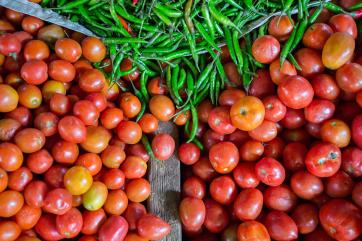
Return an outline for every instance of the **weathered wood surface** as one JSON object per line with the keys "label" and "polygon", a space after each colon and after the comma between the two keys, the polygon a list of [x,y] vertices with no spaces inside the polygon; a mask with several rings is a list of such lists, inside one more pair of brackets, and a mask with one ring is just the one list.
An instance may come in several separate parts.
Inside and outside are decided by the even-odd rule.
{"label": "weathered wood surface", "polygon": [[[177,147],[173,156],[168,161],[151,161],[149,164],[149,179],[151,183],[152,192],[150,197],[148,200],[148,209],[150,212],[158,215],[171,224],[172,229],[171,234],[161,241],[182,241],[182,228],[178,216],[178,207],[180,199],[181,182],[180,163],[177,157]],[[179,138],[176,126],[172,123],[160,122],[158,133],[170,133],[176,142],[176,148],[178,145],[178,140]]]}

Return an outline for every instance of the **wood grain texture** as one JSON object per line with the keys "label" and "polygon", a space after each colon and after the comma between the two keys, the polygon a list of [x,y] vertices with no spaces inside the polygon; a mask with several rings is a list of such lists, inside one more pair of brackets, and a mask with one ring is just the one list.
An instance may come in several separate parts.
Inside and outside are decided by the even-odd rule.
{"label": "wood grain texture", "polygon": [[[180,200],[181,183],[180,162],[175,152],[173,156],[166,161],[150,161],[148,174],[151,185],[152,192],[147,204],[150,212],[160,216],[160,217],[169,222],[172,228],[171,234],[161,241],[182,241],[182,229],[180,221],[178,217],[178,207]],[[160,122],[157,133],[169,133],[174,139],[176,143],[176,151],[178,146],[178,133],[177,128],[174,124],[165,122]]]}

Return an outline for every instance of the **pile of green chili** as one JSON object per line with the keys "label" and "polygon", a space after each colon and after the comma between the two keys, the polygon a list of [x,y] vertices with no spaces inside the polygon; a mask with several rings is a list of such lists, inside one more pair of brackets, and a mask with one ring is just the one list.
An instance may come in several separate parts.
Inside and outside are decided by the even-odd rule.
{"label": "pile of green chili", "polygon": [[[291,53],[298,45],[307,27],[315,21],[324,7],[335,13],[347,13],[344,9],[326,0],[310,1],[306,0],[174,0],[75,0],[70,2],[66,0],[43,0],[42,6],[58,12],[73,21],[78,22],[86,27],[102,38],[109,50],[109,54],[113,64],[113,71],[109,77],[110,81],[114,82],[138,69],[141,71],[140,88],[136,89],[132,83],[133,91],[145,103],[142,110],[145,110],[149,96],[146,86],[150,77],[160,76],[164,79],[173,100],[180,112],[191,110],[193,127],[189,136],[191,141],[195,139],[197,118],[196,107],[203,99],[209,98],[213,104],[217,103],[220,91],[229,81],[225,73],[220,59],[221,47],[226,45],[242,79],[244,87],[247,91],[256,69],[264,66],[252,57],[251,46],[255,39],[266,34],[268,21],[274,16],[281,15],[291,15],[297,13],[294,30],[282,47],[280,58],[282,63],[287,59],[299,68],[298,64]],[[122,72],[119,67],[121,62],[126,58],[130,59],[134,65],[130,70]],[[360,17],[361,13],[351,12],[351,16]],[[179,94],[181,90],[187,94],[183,99]],[[245,44],[240,44],[241,38],[245,40]],[[311,8],[315,8],[314,13],[310,14]]]}

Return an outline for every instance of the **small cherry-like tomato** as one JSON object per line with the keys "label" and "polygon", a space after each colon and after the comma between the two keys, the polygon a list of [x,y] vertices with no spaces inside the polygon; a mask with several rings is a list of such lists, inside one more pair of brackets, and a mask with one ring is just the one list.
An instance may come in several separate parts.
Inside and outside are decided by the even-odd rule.
{"label": "small cherry-like tomato", "polygon": [[300,109],[305,107],[309,105],[313,99],[314,91],[310,83],[304,78],[300,76],[291,76],[282,80],[278,87],[278,96],[281,101],[288,107],[295,109]]}
{"label": "small cherry-like tomato", "polygon": [[269,35],[265,35],[258,38],[253,42],[252,49],[252,54],[253,56],[258,62],[266,64],[270,63],[277,58],[280,52],[280,44],[278,40],[274,37]]}
{"label": "small cherry-like tomato", "polygon": [[265,157],[256,163],[256,164],[255,168],[258,179],[265,184],[271,186],[279,186],[284,181],[285,177],[285,170],[281,163],[274,159],[274,158],[269,157]]}
{"label": "small cherry-like tomato", "polygon": [[340,199],[334,199],[329,201],[320,208],[319,214],[319,218],[322,226],[327,233],[333,238],[339,240],[353,240],[361,235],[362,229],[362,219],[361,214],[359,210],[355,205],[350,202],[346,200]]}
{"label": "small cherry-like tomato", "polygon": [[236,146],[231,142],[220,142],[212,146],[209,152],[209,158],[212,165],[214,169],[218,172],[223,174],[230,173],[237,165],[239,161],[239,152]]}
{"label": "small cherry-like tomato", "polygon": [[150,111],[158,120],[163,121],[168,121],[172,118],[175,113],[175,108],[174,104],[170,98],[164,95],[156,95],[151,98],[149,105]]}
{"label": "small cherry-like tomato", "polygon": [[316,50],[308,48],[303,48],[301,49],[300,49],[296,52],[295,57],[299,64],[301,68],[300,74],[304,77],[310,77],[317,74],[323,73],[325,67],[324,66],[322,62],[321,54]]}
{"label": "small cherry-like tomato", "polygon": [[75,237],[81,232],[83,224],[83,220],[81,212],[76,208],[71,208],[69,211],[62,215],[57,215],[56,220],[56,227],[59,233],[65,238],[73,238]]}
{"label": "small cherry-like tomato", "polygon": [[139,178],[137,179],[133,179],[129,182],[126,184],[126,188],[125,189],[128,199],[133,202],[142,202],[146,200],[149,196],[151,193],[151,186],[148,180],[147,180],[143,178]]}
{"label": "small cherry-like tomato", "polygon": [[129,121],[123,120],[117,126],[116,131],[119,139],[125,143],[128,144],[135,144],[139,142],[141,140],[142,136],[142,130],[139,124],[133,121]]}
{"label": "small cherry-like tomato", "polygon": [[305,159],[305,163],[307,168],[309,172],[318,177],[328,177],[334,175],[339,169],[341,165],[341,151],[336,145],[328,143],[318,143],[311,148],[308,152]]}
{"label": "small cherry-like tomato", "polygon": [[294,240],[298,238],[298,229],[296,224],[291,217],[286,214],[286,213],[279,211],[270,211],[266,216],[264,221],[264,225],[265,225],[268,231],[271,238],[275,240]]}
{"label": "small cherry-like tomato", "polygon": [[350,34],[338,32],[331,35],[326,42],[323,48],[322,55],[322,60],[325,67],[330,69],[335,70],[339,68],[349,61],[352,57],[354,52],[355,46],[355,40]]}
{"label": "small cherry-like tomato", "polygon": [[137,231],[140,236],[147,239],[152,240],[158,240],[162,239],[168,235],[171,231],[171,226],[159,217],[152,214],[146,214],[140,218],[137,224]]}
{"label": "small cherry-like tomato", "polygon": [[345,14],[338,14],[333,16],[332,16],[329,21],[329,24],[334,31],[335,32],[342,32],[351,35],[355,40],[357,37],[358,32],[356,23],[353,18],[349,15]]}
{"label": "small cherry-like tomato", "polygon": [[354,177],[358,177],[362,176],[362,159],[360,158],[362,155],[362,151],[360,148],[354,147],[348,147],[343,150],[342,155],[342,169],[351,176]]}
{"label": "small cherry-like tomato", "polygon": [[82,42],[81,44],[82,48],[82,53],[84,58],[85,58],[91,62],[100,62],[105,58],[106,54],[106,48],[102,41],[100,39],[93,37],[86,37]]}
{"label": "small cherry-like tomato", "polygon": [[16,222],[12,221],[8,221],[2,220],[4,221],[0,221],[0,239],[3,241],[11,241],[18,240],[17,238],[20,236],[21,232],[21,228]]}
{"label": "small cherry-like tomato", "polygon": [[98,238],[99,241],[108,241],[112,240],[117,241],[124,240],[124,239],[127,234],[129,227],[129,226],[126,220],[121,216],[110,216],[103,224],[100,229],[99,231]]}
{"label": "small cherry-like tomato", "polygon": [[103,209],[101,208],[95,211],[89,211],[87,210],[82,212],[83,226],[81,230],[82,233],[88,235],[96,234],[100,228],[102,224],[106,221],[106,215]]}
{"label": "small cherry-like tomato", "polygon": [[120,97],[120,102],[119,100],[120,107],[126,117],[131,118],[135,117],[140,112],[141,108],[141,104],[140,100],[136,96],[129,92],[125,92],[127,93],[123,93]]}
{"label": "small cherry-like tomato", "polygon": [[92,177],[88,169],[84,167],[80,166],[73,166],[65,173],[64,178],[64,185],[69,192],[73,195],[81,195],[87,192],[91,186],[93,181]]}
{"label": "small cherry-like tomato", "polygon": [[240,224],[237,229],[237,239],[227,239],[223,239],[223,241],[232,241],[236,240],[241,241],[251,241],[255,240],[262,241],[270,241],[270,237],[268,231],[264,225],[263,224],[256,221],[248,221]]}
{"label": "small cherry-like tomato", "polygon": [[335,80],[331,75],[325,74],[320,74],[315,76],[311,79],[311,83],[312,85],[314,90],[315,96],[319,97],[323,99],[331,100],[335,100],[339,95],[340,94],[340,90]]}
{"label": "small cherry-like tomato", "polygon": [[198,161],[200,157],[201,152],[199,148],[193,143],[184,143],[178,147],[178,154],[180,161],[184,164],[188,165],[192,165]]}
{"label": "small cherry-like tomato", "polygon": [[315,23],[309,27],[306,31],[303,36],[303,45],[310,48],[318,50],[322,50],[325,44],[328,39],[333,33],[334,32],[330,26],[324,23]]}
{"label": "small cherry-like tomato", "polygon": [[261,191],[257,189],[253,188],[249,188],[251,189],[246,189],[240,192],[235,201],[233,205],[233,213],[234,211],[236,217],[241,220],[244,221],[254,220],[258,217],[262,210],[263,204],[263,195]]}
{"label": "small cherry-like tomato", "polygon": [[317,227],[319,222],[318,211],[317,207],[315,205],[308,203],[304,203],[299,205],[293,210],[292,214],[292,218],[295,222],[298,228],[299,233],[303,234],[307,234],[313,232]]}
{"label": "small cherry-like tomato", "polygon": [[38,151],[44,146],[45,142],[45,137],[43,133],[39,130],[34,128],[25,128],[20,131],[15,135],[14,140],[17,146],[20,148],[22,152],[27,153],[32,153]]}
{"label": "small cherry-like tomato", "polygon": [[231,121],[233,125],[241,130],[245,131],[249,131],[254,129],[262,124],[265,114],[265,108],[261,100],[255,97],[251,96],[246,96],[239,99],[236,103],[232,105],[230,112]]}
{"label": "small cherry-like tomato", "polygon": [[99,209],[103,206],[106,201],[108,194],[108,190],[105,184],[101,182],[97,181],[95,181],[88,190],[82,197],[83,200],[82,200],[84,208],[90,211],[95,211]]}
{"label": "small cherry-like tomato", "polygon": [[173,138],[168,134],[157,134],[153,139],[151,144],[153,152],[156,158],[163,161],[168,159],[173,155],[175,148],[175,142]]}
{"label": "small cherry-like tomato", "polygon": [[294,25],[292,20],[286,15],[282,15],[280,16],[276,16],[272,18],[268,26],[268,30],[269,34],[275,37],[280,41],[283,41],[287,39],[292,31],[293,31]]}
{"label": "small cherry-like tomato", "polygon": [[237,193],[237,188],[232,178],[228,176],[221,176],[217,178],[216,178],[211,182],[210,187],[210,194],[213,199],[218,202],[224,205],[229,205],[235,200]]}
{"label": "small cherry-like tomato", "polygon": [[99,153],[106,149],[111,138],[111,134],[108,130],[101,126],[88,126],[86,129],[86,139],[80,144],[82,148],[86,151],[98,154]]}
{"label": "small cherry-like tomato", "polygon": [[67,190],[63,188],[56,188],[46,194],[44,201],[44,203],[43,210],[50,213],[58,215],[62,215],[69,211],[72,207],[72,197],[71,193]]}
{"label": "small cherry-like tomato", "polygon": [[213,233],[220,233],[221,231],[225,229],[229,222],[229,215],[226,209],[220,204],[211,199],[209,199],[205,201],[206,212],[204,224],[207,230],[208,230]]}
{"label": "small cherry-like tomato", "polygon": [[279,185],[281,186],[271,187],[267,187],[267,188],[263,193],[263,199],[265,206],[269,208],[274,210],[288,212],[292,210],[295,206],[297,202],[297,197],[290,188],[289,186],[285,185]]}
{"label": "small cherry-like tomato", "polygon": [[64,60],[66,60],[72,63],[76,62],[81,56],[82,55],[82,51],[81,47],[79,43],[72,39],[67,38],[63,38],[58,40],[57,40],[55,44],[55,51],[58,57],[59,57]]}
{"label": "small cherry-like tomato", "polygon": [[181,202],[179,208],[179,214],[181,221],[185,228],[189,229],[190,230],[198,230],[203,225],[205,218],[206,212],[206,208],[204,202],[201,200],[196,198],[186,197]]}
{"label": "small cherry-like tomato", "polygon": [[22,207],[24,203],[24,199],[23,195],[19,192],[10,190],[7,190],[0,193],[0,217],[4,218],[8,218],[15,215]]}
{"label": "small cherry-like tomato", "polygon": [[126,210],[123,215],[127,221],[129,225],[129,229],[132,230],[136,230],[137,228],[137,224],[139,219],[145,215],[146,215],[147,212],[145,206],[142,204],[140,203],[130,202]]}
{"label": "small cherry-like tomato", "polygon": [[336,119],[331,119],[326,121],[325,121],[321,127],[320,133],[322,141],[328,142],[334,144],[340,148],[345,147],[350,143],[351,135],[350,129],[346,123],[340,120]]}
{"label": "small cherry-like tomato", "polygon": [[27,42],[24,48],[24,57],[26,61],[35,60],[46,60],[50,55],[50,51],[48,46],[44,41],[40,40],[29,40],[31,41]]}
{"label": "small cherry-like tomato", "polygon": [[362,89],[362,67],[360,64],[354,63],[347,63],[337,70],[336,74],[336,78],[338,86],[343,90],[347,92],[353,92],[353,93],[357,92]]}
{"label": "small cherry-like tomato", "polygon": [[22,65],[21,70],[21,76],[28,84],[32,84],[37,85],[44,83],[48,78],[48,67],[46,63],[42,60],[34,60],[36,59],[28,61],[26,63]]}

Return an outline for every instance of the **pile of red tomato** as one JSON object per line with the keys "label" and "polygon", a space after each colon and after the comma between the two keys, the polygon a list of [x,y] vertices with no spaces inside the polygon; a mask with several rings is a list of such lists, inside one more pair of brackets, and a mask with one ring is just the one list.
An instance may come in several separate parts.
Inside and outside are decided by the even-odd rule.
{"label": "pile of red tomato", "polygon": [[[157,216],[147,212],[143,203],[151,193],[150,183],[145,177],[149,156],[140,141],[143,133],[151,133],[158,129],[158,120],[167,113],[157,115],[147,114],[137,123],[134,119],[141,110],[141,101],[129,91],[121,93],[117,85],[110,86],[104,74],[111,71],[110,60],[105,58],[107,51],[104,45],[99,39],[68,31],[56,25],[48,25],[39,19],[7,9],[1,8],[0,31],[0,217],[0,241],[29,241],[75,239],[82,241],[144,241],[161,239],[170,233],[170,225]],[[166,134],[155,135],[152,146],[155,150],[160,149],[158,142],[172,138]],[[156,156],[160,159],[166,159],[174,152],[172,148],[164,151],[160,150]],[[94,68],[92,64],[100,66],[101,70]],[[125,61],[122,66],[128,66]]]}
{"label": "pile of red tomato", "polygon": [[350,16],[343,14],[331,16],[327,11],[323,11],[317,22],[309,27],[303,37],[301,48],[295,51],[294,56],[300,66],[300,71],[287,59],[280,68],[280,42],[286,41],[293,29],[293,24],[287,16],[274,17],[268,25],[268,35],[260,37],[253,43],[252,52],[255,59],[267,66],[263,69],[259,69],[247,93],[241,90],[241,79],[234,64],[228,61],[227,51],[224,52],[225,70],[230,80],[240,87],[225,89],[219,97],[219,106],[215,107],[208,101],[202,102],[198,108],[199,119],[198,136],[205,149],[203,153],[195,143],[183,143],[177,151],[183,165],[183,175],[182,200],[179,207],[179,213],[185,236],[194,241],[271,241],[303,240],[308,241],[350,240],[359,241],[362,230],[362,57],[355,45],[358,33],[356,23]]}

